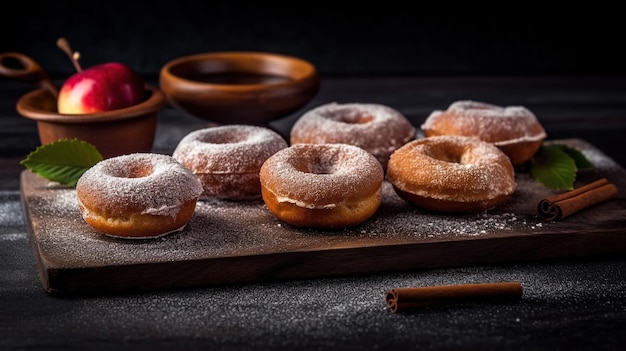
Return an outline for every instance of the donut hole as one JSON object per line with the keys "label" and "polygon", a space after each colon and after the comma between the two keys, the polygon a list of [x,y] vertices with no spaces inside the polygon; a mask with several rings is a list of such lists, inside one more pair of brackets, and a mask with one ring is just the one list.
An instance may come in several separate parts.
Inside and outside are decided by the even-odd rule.
{"label": "donut hole", "polygon": [[428,150],[424,150],[424,154],[434,159],[441,161],[452,163],[457,163],[462,164],[467,163],[465,154],[467,153],[460,152],[454,148],[429,148]]}
{"label": "donut hole", "polygon": [[333,112],[328,116],[332,119],[338,122],[349,124],[366,124],[372,122],[375,118],[370,114],[354,111],[338,110]]}
{"label": "donut hole", "polygon": [[245,141],[249,138],[249,134],[245,132],[239,132],[221,133],[217,133],[209,135],[205,135],[200,141],[205,143],[212,144],[230,144],[239,143]]}
{"label": "donut hole", "polygon": [[316,174],[320,175],[327,174],[334,174],[336,171],[336,163],[331,160],[324,158],[319,155],[315,155],[308,159],[299,159],[294,166],[296,170],[305,173]]}
{"label": "donut hole", "polygon": [[117,177],[134,178],[140,178],[148,176],[153,173],[153,167],[151,164],[139,163],[131,164],[124,173],[126,173]]}
{"label": "donut hole", "polygon": [[473,149],[453,143],[437,144],[436,144],[426,146],[425,144],[422,149],[423,154],[436,160],[464,165],[472,164],[478,162],[479,158],[476,151]]}
{"label": "donut hole", "polygon": [[371,122],[374,118],[373,116],[369,115],[358,114],[356,115],[351,115],[353,116],[348,115],[341,118],[341,122],[349,124],[366,124]]}
{"label": "donut hole", "polygon": [[108,165],[110,166],[102,171],[110,176],[118,178],[140,178],[145,177],[150,175],[154,172],[154,168],[152,164],[148,162],[137,161],[137,162],[124,163],[114,164]]}
{"label": "donut hole", "polygon": [[334,165],[322,164],[311,164],[309,168],[307,173],[320,174],[331,174],[335,173],[335,169]]}

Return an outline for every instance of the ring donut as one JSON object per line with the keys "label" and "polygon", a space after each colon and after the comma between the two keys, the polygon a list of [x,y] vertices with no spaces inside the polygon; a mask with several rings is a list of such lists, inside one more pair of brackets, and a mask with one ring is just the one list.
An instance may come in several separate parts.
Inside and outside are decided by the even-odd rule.
{"label": "ring donut", "polygon": [[516,186],[514,170],[509,158],[499,149],[492,144],[470,137],[447,135],[423,138],[408,143],[391,155],[387,174],[387,178],[401,198],[412,204],[425,209],[442,212],[477,212],[487,210],[503,203],[514,193]]}
{"label": "ring donut", "polygon": [[354,145],[360,147],[373,154],[385,168],[391,153],[404,144],[415,137],[416,130],[408,120],[398,111],[390,107],[379,104],[351,103],[345,104],[329,103],[310,110],[300,117],[293,126],[290,133],[291,144],[297,144],[312,143],[316,144],[333,143],[341,143]]}
{"label": "ring donut", "polygon": [[346,144],[297,144],[277,152],[264,163],[260,172],[263,199],[271,213],[284,222],[299,227],[324,228],[328,229],[353,226],[363,222],[372,216],[380,206],[382,195],[381,191],[384,175],[382,167],[373,155],[358,147]]}
{"label": "ring donut", "polygon": [[445,112],[437,110],[432,112],[421,126],[426,137],[441,135],[455,135],[472,136],[493,144],[500,148],[510,159],[514,166],[519,166],[531,159],[540,147],[546,137],[546,133],[534,114],[524,106],[511,106],[503,107],[486,103],[468,100],[463,100],[452,103]]}
{"label": "ring donut", "polygon": [[173,157],[190,170],[199,178],[203,186],[203,192],[200,199],[204,200],[210,198],[237,200],[261,199],[261,188],[259,178],[259,171],[264,161],[278,151],[287,147],[287,142],[277,133],[265,127],[246,125],[225,125],[196,130],[185,136],[179,143],[173,153]]}
{"label": "ring donut", "polygon": [[136,153],[109,158],[101,161],[86,171],[79,179],[76,186],[76,192],[82,217],[92,227],[98,231],[110,236],[129,238],[143,238],[156,237],[183,229],[194,213],[197,201],[202,189],[198,178],[170,156],[150,153]]}

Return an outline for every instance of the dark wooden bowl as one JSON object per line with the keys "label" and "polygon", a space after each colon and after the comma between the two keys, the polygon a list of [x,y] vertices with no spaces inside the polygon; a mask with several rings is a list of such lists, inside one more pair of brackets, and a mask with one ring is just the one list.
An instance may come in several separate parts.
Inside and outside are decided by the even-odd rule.
{"label": "dark wooden bowl", "polygon": [[302,59],[278,54],[258,52],[218,52],[193,55],[175,59],[164,65],[160,72],[159,83],[169,102],[176,108],[193,116],[220,124],[243,124],[264,125],[272,121],[286,116],[298,110],[310,101],[318,93],[320,81],[316,68],[310,63]]}
{"label": "dark wooden bowl", "polygon": [[157,112],[168,103],[162,91],[150,86],[146,86],[150,96],[142,103],[126,108],[104,112],[82,115],[66,115],[57,113],[57,99],[50,90],[43,88],[36,89],[23,95],[17,102],[17,110],[24,117],[37,121],[39,136],[42,144],[47,144],[60,139],[69,138],[75,138],[92,143],[105,158],[136,152],[150,152],[152,148],[156,131]]}

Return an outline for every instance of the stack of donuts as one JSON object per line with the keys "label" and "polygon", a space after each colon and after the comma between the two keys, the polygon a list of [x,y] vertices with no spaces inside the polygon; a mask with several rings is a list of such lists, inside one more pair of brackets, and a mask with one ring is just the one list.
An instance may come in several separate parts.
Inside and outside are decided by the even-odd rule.
{"label": "stack of donuts", "polygon": [[346,104],[330,103],[309,110],[298,119],[290,130],[289,142],[269,128],[249,125],[222,125],[193,131],[180,140],[172,155],[134,154],[103,160],[84,174],[77,184],[77,194],[83,219],[95,229],[108,235],[122,237],[154,237],[181,230],[192,217],[196,202],[214,198],[229,201],[263,201],[269,211],[281,221],[297,227],[330,229],[354,226],[370,219],[381,206],[383,181],[388,181],[398,195],[408,203],[428,211],[459,213],[485,211],[504,203],[516,191],[515,168],[531,159],[547,135],[532,112],[521,106],[504,107],[468,100],[453,102],[446,111],[434,110],[420,127],[425,137],[418,138],[416,128],[397,110],[381,104],[351,103]]}

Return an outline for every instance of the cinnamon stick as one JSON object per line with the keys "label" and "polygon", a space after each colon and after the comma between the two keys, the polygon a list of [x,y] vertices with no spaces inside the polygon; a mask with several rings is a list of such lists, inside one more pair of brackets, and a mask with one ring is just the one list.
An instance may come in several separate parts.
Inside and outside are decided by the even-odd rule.
{"label": "cinnamon stick", "polygon": [[523,289],[521,283],[517,282],[502,282],[498,283],[481,283],[437,286],[421,287],[396,288],[388,291],[386,295],[386,302],[388,307],[394,312],[399,312],[411,309],[434,305],[466,302],[480,300],[486,301],[491,300],[509,300],[521,298]]}
{"label": "cinnamon stick", "polygon": [[609,183],[606,177],[586,185],[565,193],[549,197],[540,201],[537,206],[538,216],[545,220],[559,220],[567,217],[581,210],[592,206],[616,196],[618,192],[617,187],[613,184]]}

